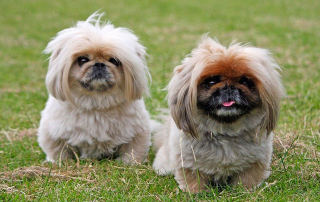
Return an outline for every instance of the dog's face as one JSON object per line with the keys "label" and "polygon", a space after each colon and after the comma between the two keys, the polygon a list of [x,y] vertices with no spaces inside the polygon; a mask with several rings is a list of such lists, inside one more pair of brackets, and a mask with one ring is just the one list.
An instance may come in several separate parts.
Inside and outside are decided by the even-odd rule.
{"label": "dog's face", "polygon": [[80,21],[73,27],[61,31],[57,35],[48,45],[44,53],[51,53],[48,71],[46,78],[46,83],[49,93],[58,100],[66,101],[78,106],[85,105],[85,108],[105,108],[112,105],[115,105],[126,100],[133,101],[131,100],[141,99],[143,93],[148,94],[148,77],[149,73],[145,58],[146,53],[144,47],[138,42],[138,38],[129,30],[125,28],[115,28],[110,23],[103,24],[99,21],[103,14],[94,14],[85,21]]}
{"label": "dog's face", "polygon": [[205,69],[200,76],[197,96],[197,106],[202,112],[218,122],[225,123],[231,123],[236,121],[244,115],[250,113],[254,109],[262,106],[262,104],[256,84],[257,80],[251,75],[249,70],[245,64],[227,64],[218,62],[217,64],[212,64]]}
{"label": "dog's face", "polygon": [[182,64],[175,68],[174,75],[168,86],[168,98],[171,114],[178,128],[194,137],[199,136],[198,130],[206,130],[214,133],[235,135],[241,131],[256,129],[259,131],[270,133],[274,128],[278,118],[280,98],[284,95],[284,90],[277,70],[281,68],[274,62],[267,50],[235,44],[227,48],[215,41],[209,38],[205,38],[191,54],[183,60]]}
{"label": "dog's face", "polygon": [[75,60],[71,68],[70,73],[69,83],[73,86],[78,86],[79,91],[82,91],[82,93],[96,93],[94,92],[102,93],[106,93],[111,91],[115,88],[123,88],[124,78],[124,73],[121,61],[117,58],[103,51],[93,52],[83,53],[79,56],[75,57]]}

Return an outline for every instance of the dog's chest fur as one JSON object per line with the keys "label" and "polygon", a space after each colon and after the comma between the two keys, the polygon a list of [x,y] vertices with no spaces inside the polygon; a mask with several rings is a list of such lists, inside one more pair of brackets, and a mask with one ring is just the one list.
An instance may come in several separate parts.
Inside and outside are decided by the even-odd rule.
{"label": "dog's chest fur", "polygon": [[120,145],[131,142],[132,138],[137,134],[148,131],[148,114],[144,107],[143,101],[138,100],[130,104],[107,110],[88,110],[74,109],[63,107],[48,107],[47,110],[56,110],[46,114],[52,115],[48,119],[48,127],[50,135],[53,139],[66,141],[70,145],[76,148],[80,153],[82,158],[93,157],[98,157],[105,155],[112,154]]}
{"label": "dog's chest fur", "polygon": [[193,139],[185,136],[181,144],[185,144],[180,148],[183,148],[182,152],[183,160],[183,167],[190,168],[194,170],[198,169],[198,170],[210,175],[213,175],[216,180],[223,178],[226,179],[227,177],[240,172],[247,168],[253,163],[263,159],[267,159],[268,154],[272,149],[268,143],[267,139],[258,140],[250,135],[245,133],[238,136],[216,135],[211,136],[208,132],[206,135],[202,136],[201,140]]}

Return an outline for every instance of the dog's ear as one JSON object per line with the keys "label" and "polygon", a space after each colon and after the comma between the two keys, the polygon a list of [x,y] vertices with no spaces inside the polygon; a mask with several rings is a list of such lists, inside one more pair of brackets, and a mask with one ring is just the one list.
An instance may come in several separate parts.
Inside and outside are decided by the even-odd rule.
{"label": "dog's ear", "polygon": [[262,103],[262,107],[265,112],[265,116],[261,123],[261,132],[266,131],[268,135],[273,131],[276,126],[278,119],[280,111],[280,101],[285,95],[285,91],[281,79],[279,72],[281,69],[272,57],[268,50],[259,48],[249,47],[244,50],[255,58],[254,64],[250,64],[251,68],[258,80],[257,86]]}
{"label": "dog's ear", "polygon": [[[136,46],[135,51],[136,55],[129,53],[122,57],[123,63],[125,82],[125,95],[128,100],[134,100],[141,99],[143,94],[149,96],[148,79],[148,78],[151,79],[150,75],[145,58],[146,54],[145,48],[136,41],[135,48]],[[122,50],[123,53],[127,50]]]}
{"label": "dog's ear", "polygon": [[[261,124],[261,131],[266,131],[268,135],[273,131],[276,126],[279,117],[280,111],[280,101],[283,96],[284,96],[284,92],[281,82],[279,87],[275,84],[279,82],[279,81],[272,80],[273,83],[265,82],[264,84],[260,83],[258,86],[260,97],[262,101],[262,107],[264,112],[265,110],[265,116],[262,121]],[[275,76],[274,79],[278,79]]]}
{"label": "dog's ear", "polygon": [[268,135],[269,134],[274,130],[279,116],[279,101],[278,101],[274,98],[278,96],[276,96],[274,97],[264,90],[260,91],[260,93],[261,98],[263,110],[265,111],[265,116],[262,121],[261,124],[261,130],[264,131],[266,130]]}
{"label": "dog's ear", "polygon": [[178,128],[186,133],[190,134],[192,137],[197,138],[198,134],[194,119],[196,118],[196,94],[197,89],[191,83],[191,73],[189,72],[182,71],[185,67],[185,65],[181,65],[176,67],[174,71],[175,73],[172,79],[169,84],[168,89],[168,100],[171,114]]}
{"label": "dog's ear", "polygon": [[67,57],[68,53],[65,53],[64,46],[65,41],[58,36],[51,41],[48,45],[44,51],[45,53],[49,54],[51,53],[48,70],[46,77],[46,85],[48,90],[51,95],[57,99],[62,101],[69,100],[73,103],[71,97],[71,95],[68,83],[69,72],[73,62],[72,59]]}

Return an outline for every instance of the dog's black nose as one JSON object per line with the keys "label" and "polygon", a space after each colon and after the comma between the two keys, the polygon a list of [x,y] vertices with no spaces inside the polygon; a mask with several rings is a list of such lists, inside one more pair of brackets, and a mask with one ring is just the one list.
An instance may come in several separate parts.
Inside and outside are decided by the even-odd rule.
{"label": "dog's black nose", "polygon": [[107,66],[103,63],[95,63],[92,67],[92,77],[98,79],[105,77],[107,74]]}
{"label": "dog's black nose", "polygon": [[96,70],[100,71],[104,69],[105,67],[106,69],[106,65],[103,63],[95,63],[93,66],[94,70]]}
{"label": "dog's black nose", "polygon": [[220,93],[221,93],[222,100],[227,102],[236,100],[236,99],[239,95],[239,91],[232,85],[226,85],[225,87],[221,89]]}

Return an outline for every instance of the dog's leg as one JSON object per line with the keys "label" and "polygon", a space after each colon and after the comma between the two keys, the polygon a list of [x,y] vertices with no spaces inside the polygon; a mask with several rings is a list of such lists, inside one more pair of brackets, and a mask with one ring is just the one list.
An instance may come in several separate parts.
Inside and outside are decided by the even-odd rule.
{"label": "dog's leg", "polygon": [[170,158],[168,154],[170,151],[170,149],[166,147],[168,146],[165,144],[160,147],[156,155],[156,157],[153,164],[153,167],[157,173],[157,174],[162,175],[166,175],[171,173],[172,171],[171,172]]}
{"label": "dog's leg", "polygon": [[240,183],[246,187],[250,189],[253,189],[257,187],[262,183],[264,179],[268,178],[270,174],[270,171],[268,170],[268,166],[260,162],[255,162],[257,163],[253,163],[249,168],[245,170],[241,173],[235,178],[234,179],[233,184],[238,184]]}
{"label": "dog's leg", "polygon": [[120,151],[121,156],[117,159],[120,161],[130,164],[140,163],[143,162],[147,155],[149,150],[150,144],[150,134],[151,133],[148,132],[144,133],[135,135],[131,142],[128,143],[121,146]]}
{"label": "dog's leg", "polygon": [[38,141],[41,148],[42,148],[46,155],[46,161],[54,163],[57,160],[61,159],[63,160],[67,158],[71,158],[72,156],[72,152],[68,147],[68,146],[65,141],[59,140],[54,140],[47,134],[43,133],[39,136]]}
{"label": "dog's leg", "polygon": [[209,176],[199,171],[193,171],[187,168],[177,168],[175,174],[175,178],[179,185],[179,188],[183,191],[187,192],[196,193],[200,192],[201,190],[208,191],[207,187],[206,189],[206,185],[208,185],[209,181]]}

